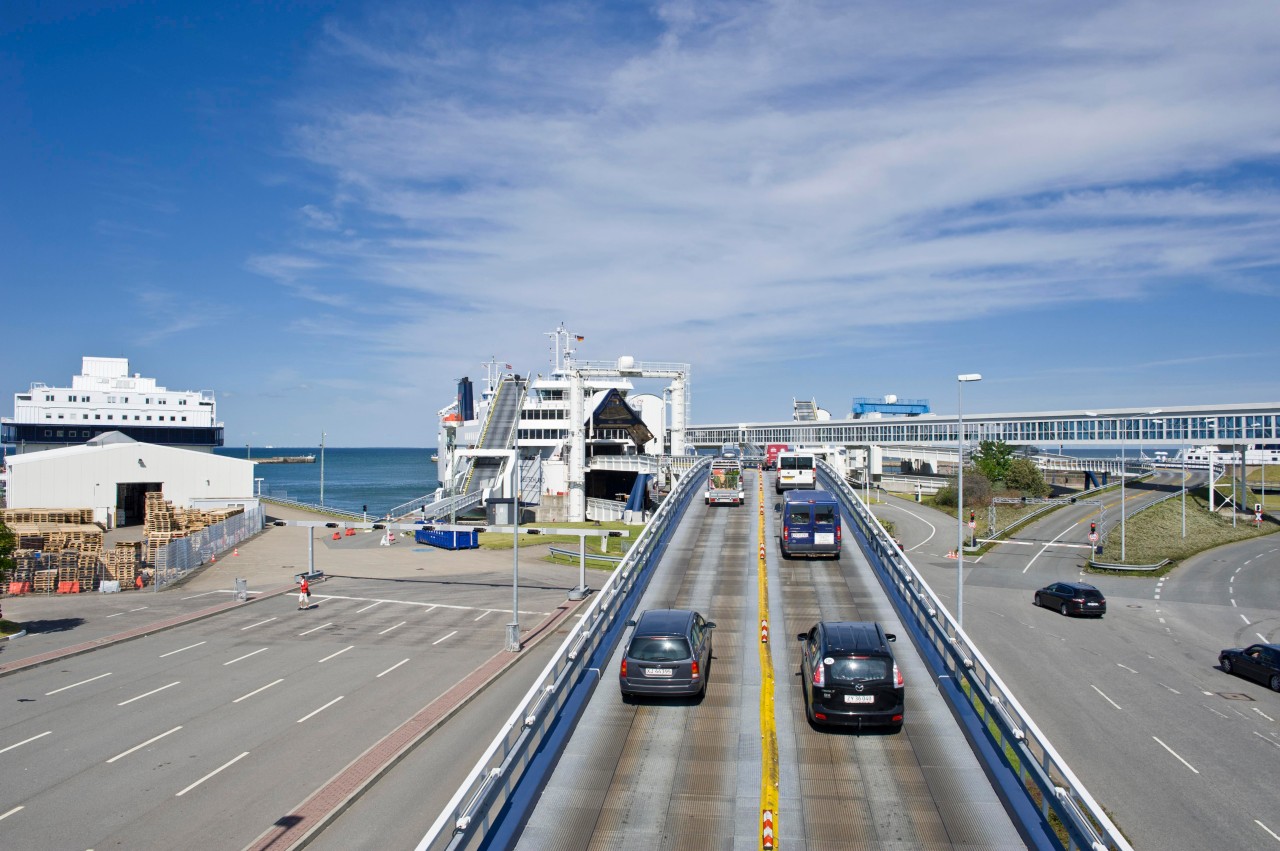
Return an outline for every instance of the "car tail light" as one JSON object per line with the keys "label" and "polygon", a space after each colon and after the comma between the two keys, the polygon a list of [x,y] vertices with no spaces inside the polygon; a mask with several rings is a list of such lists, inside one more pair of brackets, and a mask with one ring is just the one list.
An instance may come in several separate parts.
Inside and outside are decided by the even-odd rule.
{"label": "car tail light", "polygon": [[894,662],[893,669],[893,674],[895,683],[895,687],[902,687],[906,684],[904,678],[896,662]]}
{"label": "car tail light", "polygon": [[1074,598],[1070,601],[1080,604],[1084,604],[1084,599],[1081,597],[1079,598]]}
{"label": "car tail light", "polygon": [[841,545],[842,535],[842,527],[838,524],[835,529],[835,541],[837,545]]}
{"label": "car tail light", "polygon": [[624,657],[621,662],[620,671],[620,678],[627,678],[627,659]]}
{"label": "car tail light", "polygon": [[811,682],[814,687],[822,688],[825,687],[825,665],[819,664],[814,670]]}
{"label": "car tail light", "polygon": [[691,678],[695,680],[699,678],[699,664],[696,659],[691,662]]}

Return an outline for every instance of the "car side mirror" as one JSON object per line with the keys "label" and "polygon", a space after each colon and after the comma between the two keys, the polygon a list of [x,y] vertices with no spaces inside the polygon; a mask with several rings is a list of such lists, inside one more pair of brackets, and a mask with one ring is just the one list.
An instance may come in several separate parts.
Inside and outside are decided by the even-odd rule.
{"label": "car side mirror", "polygon": [[797,635],[797,640],[802,642],[808,639],[807,633],[802,633]]}
{"label": "car side mirror", "polygon": [[783,505],[779,502],[775,502],[774,507],[774,511],[776,512],[780,512]]}
{"label": "car side mirror", "polygon": [[626,626],[629,627],[635,627],[637,622],[633,619],[626,621]]}
{"label": "car side mirror", "polygon": [[896,642],[896,635],[891,633],[886,633],[885,636],[887,641],[892,642]]}
{"label": "car side mirror", "polygon": [[715,622],[708,621],[703,625],[707,629],[712,629],[716,628]]}

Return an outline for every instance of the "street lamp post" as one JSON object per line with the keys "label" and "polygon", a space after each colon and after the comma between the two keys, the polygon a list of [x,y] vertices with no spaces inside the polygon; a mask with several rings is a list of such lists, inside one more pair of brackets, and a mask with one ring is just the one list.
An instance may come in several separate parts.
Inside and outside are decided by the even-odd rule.
{"label": "street lamp post", "polygon": [[[1121,563],[1126,562],[1126,506],[1125,487],[1127,475],[1127,467],[1125,459],[1125,452],[1127,436],[1127,428],[1132,417],[1125,416],[1121,431],[1121,499],[1120,503],[1121,523]],[[1160,413],[1161,409],[1146,411],[1146,415],[1154,415]],[[1139,429],[1141,441],[1141,423]]]}
{"label": "street lamp post", "polygon": [[519,488],[520,482],[518,428],[519,424],[517,419],[515,440],[513,445],[511,478],[513,545],[513,604],[512,621],[508,624],[506,649],[511,652],[518,652],[522,649],[518,613],[519,537]]}
{"label": "street lamp post", "polygon": [[326,434],[322,430],[322,435],[320,445],[320,493],[319,500],[322,507],[324,504],[324,475],[325,453],[325,440]]}
{"label": "street lamp post", "polygon": [[983,376],[975,374],[958,374],[958,406],[957,410],[958,426],[958,493],[957,516],[957,594],[956,613],[957,625],[963,629],[963,581],[964,547],[963,517],[964,499],[963,459],[965,438],[963,420],[962,392],[964,383],[980,381]]}

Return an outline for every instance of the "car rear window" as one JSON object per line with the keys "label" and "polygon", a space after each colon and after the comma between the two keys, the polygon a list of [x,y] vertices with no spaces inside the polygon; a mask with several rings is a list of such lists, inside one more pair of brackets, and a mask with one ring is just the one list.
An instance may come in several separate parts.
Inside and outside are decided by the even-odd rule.
{"label": "car rear window", "polygon": [[1088,600],[1101,600],[1102,597],[1101,593],[1095,590],[1083,590],[1081,593],[1083,599]]}
{"label": "car rear window", "polygon": [[889,676],[889,660],[883,657],[850,657],[837,659],[827,667],[833,680],[848,682],[856,682],[885,679]]}
{"label": "car rear window", "polygon": [[831,524],[835,522],[835,507],[830,505],[814,505],[814,522],[821,524]]}
{"label": "car rear window", "polygon": [[680,637],[646,637],[640,636],[633,640],[628,656],[633,659],[640,661],[661,662],[670,662],[683,660],[690,657],[690,648],[687,640]]}

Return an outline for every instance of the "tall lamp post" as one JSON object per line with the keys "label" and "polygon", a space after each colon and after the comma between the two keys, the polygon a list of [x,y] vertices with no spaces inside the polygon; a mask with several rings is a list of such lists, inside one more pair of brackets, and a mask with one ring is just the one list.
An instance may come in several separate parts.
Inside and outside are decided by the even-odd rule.
{"label": "tall lamp post", "polygon": [[963,422],[962,392],[964,383],[981,381],[982,375],[974,373],[958,375],[958,488],[957,523],[957,592],[956,617],[958,626],[963,629],[963,589],[964,539],[963,524],[964,492],[963,461],[965,438]]}
{"label": "tall lamp post", "polygon": [[[1126,498],[1125,494],[1127,474],[1127,468],[1125,455],[1128,425],[1132,418],[1127,416],[1122,420],[1121,437],[1121,499],[1120,503],[1121,523],[1121,563],[1126,562]],[[1160,413],[1162,409],[1155,409],[1145,412],[1145,415],[1154,415]],[[1139,436],[1141,441],[1141,423],[1139,429]]]}
{"label": "tall lamp post", "polygon": [[319,496],[320,505],[324,506],[324,468],[325,458],[324,454],[326,433],[322,431],[322,435],[320,445],[320,498]]}
{"label": "tall lamp post", "polygon": [[519,539],[519,505],[520,485],[519,434],[519,413],[518,411],[511,463],[512,467],[511,476],[513,548],[513,605],[512,620],[507,626],[507,652],[520,652],[522,648],[518,613]]}

